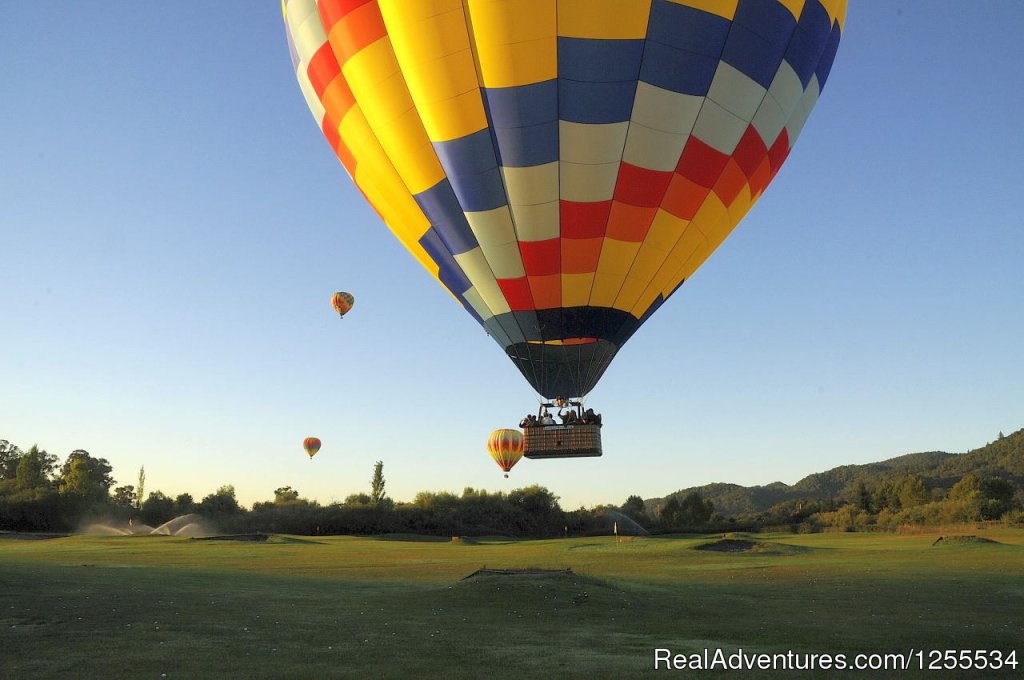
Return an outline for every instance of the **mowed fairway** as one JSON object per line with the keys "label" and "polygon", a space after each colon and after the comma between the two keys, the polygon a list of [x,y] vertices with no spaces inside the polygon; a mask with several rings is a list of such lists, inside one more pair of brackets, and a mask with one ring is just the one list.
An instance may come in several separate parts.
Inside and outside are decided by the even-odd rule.
{"label": "mowed fairway", "polygon": [[[945,541],[932,545],[938,535],[866,534],[762,535],[739,537],[759,542],[755,552],[725,552],[694,549],[718,537],[644,538],[617,542],[611,537],[526,541],[487,539],[454,542],[422,537],[271,537],[267,542],[199,541],[173,537],[73,537],[27,540],[0,534],[0,678],[314,678],[337,677],[468,678],[618,678],[654,674],[654,650],[748,652],[881,653],[916,650],[999,650],[1024,655],[1024,530],[996,529],[974,532],[995,542]],[[481,567],[571,569],[573,574],[464,577]],[[1014,671],[944,671],[942,677],[1021,677],[1024,662]],[[801,677],[870,677],[872,673],[801,673]],[[685,672],[676,675],[720,677],[738,672]],[[741,677],[776,677],[782,673],[743,671]]]}

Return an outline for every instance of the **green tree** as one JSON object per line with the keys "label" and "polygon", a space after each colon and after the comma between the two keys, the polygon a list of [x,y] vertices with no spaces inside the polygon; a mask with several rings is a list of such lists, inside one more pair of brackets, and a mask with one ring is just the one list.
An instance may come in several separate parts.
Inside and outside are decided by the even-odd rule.
{"label": "green tree", "polygon": [[662,507],[659,519],[663,530],[671,530],[697,528],[707,524],[710,520],[714,512],[714,507],[711,499],[704,499],[698,492],[692,491],[680,501],[677,496],[672,496]]}
{"label": "green tree", "polygon": [[1011,483],[1000,477],[992,476],[981,481],[980,488],[982,499],[982,515],[984,519],[998,519],[1013,508],[1015,489]]}
{"label": "green tree", "polygon": [[981,480],[973,472],[965,475],[951,488],[946,501],[946,509],[952,521],[974,521],[982,519],[982,510],[984,498],[982,494]]}
{"label": "green tree", "polygon": [[137,507],[135,490],[133,485],[118,486],[113,490],[112,499],[113,503],[119,507],[129,509]]}
{"label": "green tree", "polygon": [[643,499],[637,495],[631,495],[621,507],[621,511],[630,518],[640,523],[649,521]]}
{"label": "green tree", "polygon": [[385,480],[382,471],[383,465],[382,461],[377,461],[374,467],[373,476],[371,480],[371,488],[370,497],[372,505],[379,505],[384,501],[385,495]]}
{"label": "green tree", "polygon": [[14,480],[16,477],[18,463],[23,454],[18,447],[5,440],[0,440],[0,480]]}
{"label": "green tree", "polygon": [[358,493],[351,494],[345,498],[344,503],[346,505],[368,505],[371,503],[371,499],[368,494],[360,492]]}
{"label": "green tree", "polygon": [[697,492],[690,492],[680,503],[679,519],[684,526],[694,527],[698,527],[705,524],[710,520],[714,510],[713,504],[709,499],[705,499]]}
{"label": "green tree", "polygon": [[565,515],[558,503],[558,497],[546,488],[539,485],[532,485],[511,491],[507,496],[508,505],[518,511],[518,529],[522,532],[535,535],[542,534],[561,534],[565,525]]}
{"label": "green tree", "polygon": [[930,491],[925,481],[920,476],[912,474],[907,474],[897,480],[896,487],[896,495],[902,508],[908,508],[917,506],[929,502],[930,498]]}
{"label": "green tree", "polygon": [[115,482],[111,475],[112,467],[106,459],[92,457],[86,450],[74,450],[68,457],[60,472],[60,492],[65,495],[76,496],[91,502],[101,502],[109,499],[109,491]]}
{"label": "green tree", "polygon": [[196,504],[192,496],[187,493],[182,493],[175,497],[175,513],[178,515],[183,515],[195,512],[196,508]]}
{"label": "green tree", "polygon": [[234,485],[223,485],[214,493],[206,496],[199,504],[198,509],[200,513],[208,516],[229,515],[238,513],[241,509],[236,499]]}
{"label": "green tree", "polygon": [[858,508],[865,512],[871,512],[871,507],[872,495],[866,484],[863,480],[858,480],[855,487],[855,502]]}
{"label": "green tree", "polygon": [[659,521],[663,529],[669,530],[680,525],[679,517],[680,511],[680,504],[678,498],[672,496],[661,508],[659,516]]}
{"label": "green tree", "polygon": [[151,526],[155,527],[165,523],[176,516],[176,509],[174,500],[158,490],[150,493],[139,509],[143,522]]}
{"label": "green tree", "polygon": [[274,490],[274,504],[279,505],[297,502],[299,498],[299,493],[290,486],[286,486]]}
{"label": "green tree", "polygon": [[136,506],[141,510],[144,496],[145,480],[146,478],[144,466],[141,466],[138,475],[138,490],[136,500]]}
{"label": "green tree", "polygon": [[40,489],[48,489],[52,487],[51,477],[57,465],[57,456],[48,453],[34,445],[20,457],[16,470],[16,485],[19,490]]}

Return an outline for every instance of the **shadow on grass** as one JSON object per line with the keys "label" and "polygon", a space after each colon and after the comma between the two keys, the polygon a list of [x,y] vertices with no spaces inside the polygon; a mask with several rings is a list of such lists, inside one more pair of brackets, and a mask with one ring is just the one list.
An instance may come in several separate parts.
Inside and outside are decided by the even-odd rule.
{"label": "shadow on grass", "polygon": [[378,541],[418,542],[435,543],[444,543],[452,541],[452,537],[399,533],[385,534],[360,536],[362,538]]}
{"label": "shadow on grass", "polygon": [[442,536],[400,533],[386,534],[359,536],[363,538],[378,541],[442,543],[481,544],[494,545],[519,543],[523,541],[514,537],[499,535],[475,536]]}
{"label": "shadow on grass", "polygon": [[28,533],[5,531],[0,531],[0,540],[42,540],[58,538],[64,538],[70,535],[65,533]]}
{"label": "shadow on grass", "polygon": [[299,537],[273,534],[257,533],[248,533],[246,534],[236,534],[218,535],[190,538],[191,541],[225,541],[248,542],[276,544],[323,544],[323,542]]}

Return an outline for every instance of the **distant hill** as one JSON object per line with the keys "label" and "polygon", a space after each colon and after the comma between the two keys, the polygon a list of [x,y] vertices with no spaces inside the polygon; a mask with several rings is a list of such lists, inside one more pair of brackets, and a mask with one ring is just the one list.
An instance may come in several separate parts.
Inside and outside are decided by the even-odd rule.
{"label": "distant hill", "polygon": [[672,497],[682,498],[695,491],[713,503],[716,511],[727,517],[762,512],[781,502],[805,498],[851,500],[858,483],[863,481],[868,488],[875,488],[891,477],[906,474],[917,474],[932,488],[949,488],[966,474],[973,473],[981,477],[998,476],[1007,479],[1018,489],[1024,489],[1024,428],[977,449],[961,454],[942,452],[923,452],[904,455],[879,462],[857,465],[846,465],[810,475],[791,485],[780,482],[750,487],[726,483],[716,483],[678,490],[663,497],[644,500],[649,513]]}

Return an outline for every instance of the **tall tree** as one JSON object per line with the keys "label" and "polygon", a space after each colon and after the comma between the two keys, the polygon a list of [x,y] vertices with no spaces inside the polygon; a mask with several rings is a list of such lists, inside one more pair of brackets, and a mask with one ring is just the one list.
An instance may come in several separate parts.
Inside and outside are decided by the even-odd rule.
{"label": "tall tree", "polygon": [[273,503],[279,505],[297,502],[299,497],[299,492],[287,486],[275,489],[274,493],[275,497]]}
{"label": "tall tree", "polygon": [[689,527],[696,527],[707,523],[710,519],[714,511],[713,504],[709,499],[705,499],[696,491],[690,493],[680,502],[679,517],[680,523]]}
{"label": "tall tree", "polygon": [[172,519],[175,515],[175,504],[174,500],[158,490],[150,493],[140,508],[140,512],[142,519],[146,524],[156,527]]}
{"label": "tall tree", "polygon": [[112,467],[106,459],[92,457],[86,450],[74,450],[68,457],[60,472],[60,492],[67,495],[76,495],[91,501],[103,501],[109,497],[109,490],[115,482],[111,475]]}
{"label": "tall tree", "polygon": [[138,489],[136,499],[136,507],[141,509],[144,497],[145,479],[145,471],[144,466],[141,466],[138,475]]}
{"label": "tall tree", "polygon": [[632,495],[627,498],[626,502],[622,505],[621,510],[625,515],[638,522],[645,522],[649,520],[643,500],[639,495]]}
{"label": "tall tree", "polygon": [[112,495],[112,499],[115,505],[122,508],[131,509],[136,507],[136,495],[134,485],[123,485],[115,488]]}
{"label": "tall tree", "polygon": [[192,496],[187,493],[181,493],[175,499],[175,510],[177,514],[182,515],[188,514],[194,512],[196,508],[196,504]]}
{"label": "tall tree", "polygon": [[855,492],[855,502],[860,509],[866,512],[871,512],[871,505],[872,495],[863,479],[857,481]]}
{"label": "tall tree", "polygon": [[378,505],[385,499],[385,480],[382,471],[383,465],[382,461],[377,461],[374,467],[374,472],[371,481],[371,491],[370,496],[372,505]]}
{"label": "tall tree", "polygon": [[52,487],[51,477],[57,465],[57,456],[46,452],[34,445],[20,457],[16,471],[17,488],[22,490],[33,489],[44,489]]}
{"label": "tall tree", "polygon": [[226,515],[237,513],[241,509],[236,499],[234,485],[223,485],[216,492],[203,498],[198,507],[199,512],[207,516]]}
{"label": "tall tree", "polygon": [[12,480],[16,478],[17,467],[21,457],[23,454],[18,447],[5,440],[0,440],[0,479],[10,479]]}

